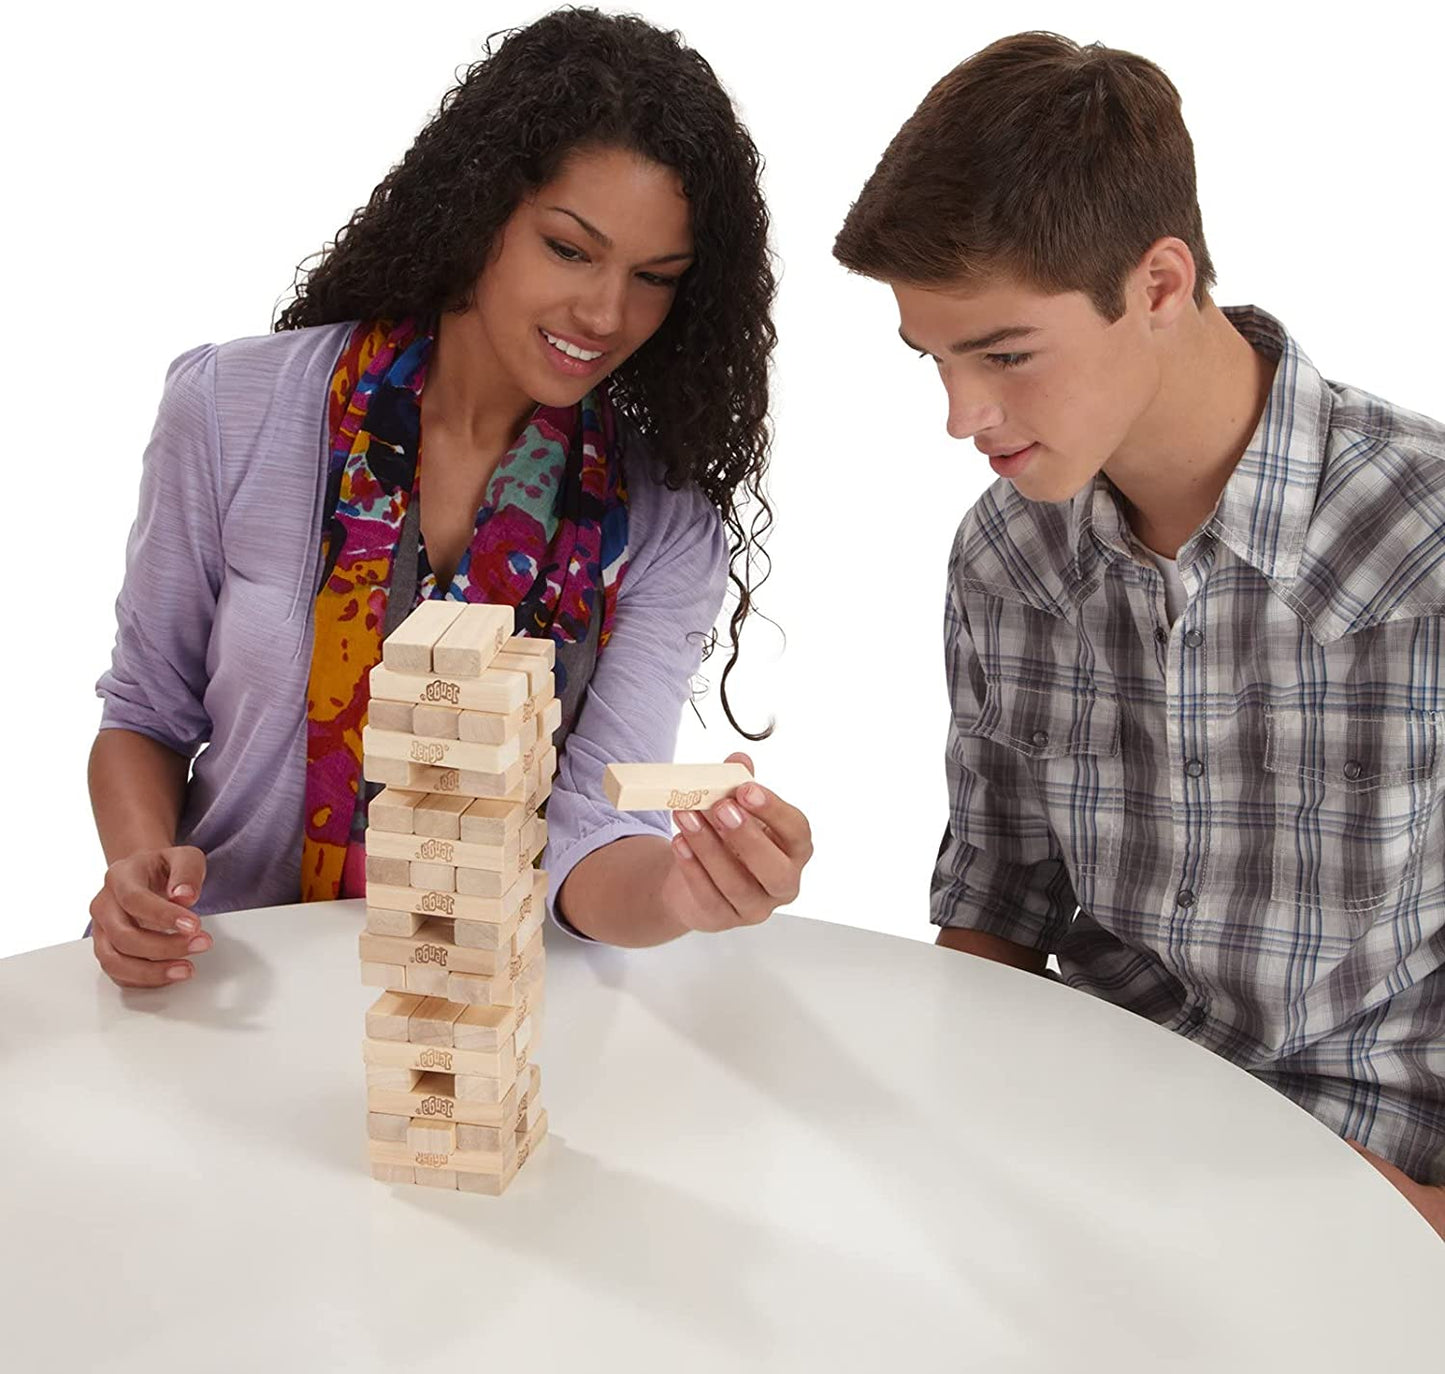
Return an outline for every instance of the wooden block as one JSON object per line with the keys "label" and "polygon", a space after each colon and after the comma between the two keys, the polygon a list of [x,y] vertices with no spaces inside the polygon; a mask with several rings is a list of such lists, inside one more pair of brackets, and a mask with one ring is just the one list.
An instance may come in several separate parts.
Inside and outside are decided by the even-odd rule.
{"label": "wooden block", "polygon": [[507,1125],[516,1119],[518,1091],[516,1086],[500,1103],[459,1102],[455,1096],[451,1076],[438,1073],[423,1073],[410,1093],[369,1088],[367,1106],[371,1112],[440,1118],[480,1125]]}
{"label": "wooden block", "polygon": [[366,986],[377,987],[399,992],[407,991],[404,966],[382,963],[363,961],[361,965],[361,982]]}
{"label": "wooden block", "polygon": [[367,904],[376,908],[422,912],[429,915],[497,923],[505,922],[520,912],[523,902],[530,893],[530,880],[524,872],[500,898],[490,898],[388,885],[368,886]]}
{"label": "wooden block", "polygon": [[533,937],[545,922],[546,875],[542,874],[542,889],[540,893],[535,889],[529,896],[526,906],[526,911],[519,922],[517,929],[513,937],[513,952],[520,952],[526,949]]}
{"label": "wooden block", "polygon": [[[428,920],[414,938],[408,939],[377,936],[364,931],[359,937],[360,954],[365,962],[405,965],[410,969],[438,968],[444,973],[459,972],[493,977],[505,970],[516,954],[510,942],[518,921],[496,928],[506,932],[501,944],[492,948],[456,945],[448,938],[454,933],[442,922]],[[408,972],[408,990],[419,991],[414,986]],[[444,991],[429,995],[443,997]]]}
{"label": "wooden block", "polygon": [[459,1190],[460,1175],[454,1171],[438,1168],[416,1167],[414,1171],[414,1180],[417,1185],[451,1191]]}
{"label": "wooden block", "polygon": [[460,837],[463,842],[496,847],[504,846],[508,839],[519,835],[522,827],[529,818],[524,806],[486,799],[474,799],[461,815]]}
{"label": "wooden block", "polygon": [[369,1139],[386,1141],[394,1143],[406,1141],[411,1118],[407,1116],[369,1112],[367,1126]]}
{"label": "wooden block", "polygon": [[380,729],[411,734],[414,730],[414,712],[417,708],[408,703],[382,700],[369,701],[366,723]]}
{"label": "wooden block", "polygon": [[560,700],[554,697],[548,704],[542,717],[539,727],[539,738],[550,741],[555,733],[561,727],[562,717],[562,704]]}
{"label": "wooden block", "polygon": [[522,672],[527,676],[529,697],[553,687],[552,668],[539,656],[528,653],[515,653],[504,650],[495,657],[493,664],[499,669]]}
{"label": "wooden block", "polygon": [[[528,794],[524,803],[529,813],[535,813],[551,794],[553,783],[553,775],[551,771],[547,771],[540,774],[540,782],[536,789]],[[552,758],[555,765],[555,750],[552,750]]]}
{"label": "wooden block", "polygon": [[384,641],[382,647],[382,662],[388,670],[406,673],[431,673],[433,666],[433,647],[460,618],[466,603],[442,600],[428,600],[421,603]]}
{"label": "wooden block", "polygon": [[[410,1068],[366,1065],[366,1080],[368,1089],[374,1089],[406,1093],[414,1089],[418,1079],[422,1076],[420,1072]],[[396,1042],[373,1042],[381,1044]]]}
{"label": "wooden block", "polygon": [[405,1142],[410,1150],[451,1155],[457,1148],[457,1132],[455,1124],[445,1120],[418,1117],[410,1119]]}
{"label": "wooden block", "polygon": [[472,679],[434,674],[399,673],[383,666],[372,668],[369,678],[369,698],[409,702],[418,705],[448,705],[461,709],[507,714],[521,707],[528,696],[526,677],[520,673],[504,670],[489,670]]}
{"label": "wooden block", "polygon": [[702,810],[727,797],[752,780],[752,776],[743,765],[734,763],[710,764],[636,764],[614,763],[607,766],[603,780],[606,799],[620,811],[682,810]]}
{"label": "wooden block", "polygon": [[372,1177],[378,1181],[391,1184],[416,1184],[416,1172],[414,1167],[372,1162],[370,1166]]}
{"label": "wooden block", "polygon": [[449,1000],[482,1005],[516,1005],[518,1001],[543,974],[545,963],[542,934],[539,929],[522,953],[512,956],[505,968],[491,976],[455,971],[449,974],[446,994]]}
{"label": "wooden block", "polygon": [[376,856],[367,852],[365,864],[365,876],[368,887],[374,883],[405,885],[410,881],[409,875],[410,865],[404,861]]}
{"label": "wooden block", "polygon": [[448,996],[449,975],[446,969],[430,964],[409,964],[403,966],[407,990],[427,996],[444,997]]}
{"label": "wooden block", "polygon": [[516,880],[516,873],[520,871],[520,855],[518,862],[507,872],[479,868],[459,867],[455,869],[455,890],[462,895],[485,897],[501,897]]}
{"label": "wooden block", "polygon": [[367,781],[429,792],[459,794],[474,798],[488,798],[522,803],[527,796],[523,786],[525,776],[519,760],[500,774],[493,774],[423,765],[407,761],[366,757],[363,764],[363,774]]}
{"label": "wooden block", "polygon": [[[447,706],[425,705],[410,706],[404,703],[395,704],[411,712],[411,719],[408,724],[400,728],[402,732],[424,737],[431,737],[455,740],[458,736],[458,723],[461,713],[458,709]],[[383,729],[398,729],[379,720],[371,720],[371,724]]]}
{"label": "wooden block", "polygon": [[413,833],[422,836],[456,840],[460,837],[460,816],[471,804],[471,799],[454,794],[427,794],[422,802],[418,804],[413,816]]}
{"label": "wooden block", "polygon": [[370,801],[367,814],[368,828],[389,833],[412,834],[412,813],[426,794],[419,791],[405,791],[388,787]]}
{"label": "wooden block", "polygon": [[[458,840],[368,831],[365,840],[368,857],[372,854],[405,860],[409,863],[421,862],[452,865],[459,868],[487,869],[500,873],[519,873],[525,856],[528,864],[536,854],[525,854],[526,847],[519,836],[506,846],[473,844]],[[470,803],[471,798],[449,798]]]}
{"label": "wooden block", "polygon": [[515,1035],[519,1022],[530,1014],[526,1007],[475,1005],[465,1007],[453,1026],[454,1042],[457,1048],[469,1050],[494,1051]]}
{"label": "wooden block", "polygon": [[436,642],[432,654],[432,669],[440,675],[461,678],[476,678],[487,669],[492,660],[504,647],[515,631],[515,609],[509,606],[469,604],[458,618]]}
{"label": "wooden block", "polygon": [[529,1013],[520,1020],[514,1033],[513,1040],[515,1052],[519,1055],[526,1055],[525,1063],[530,1062],[532,1046],[537,1037],[537,1019],[533,1014]]}
{"label": "wooden block", "polygon": [[[505,1081],[501,1088],[492,1092],[492,1100],[499,1100],[508,1085],[515,1080],[520,1070],[526,1067],[525,1050],[519,1063],[514,1036],[494,1050],[460,1050],[450,1046],[420,1045],[402,1041],[364,1040],[363,1045],[363,1060],[369,1066],[381,1069],[408,1069],[418,1072],[433,1072],[485,1079],[494,1084]],[[458,1097],[477,1096],[458,1091]]]}
{"label": "wooden block", "polygon": [[556,643],[550,636],[542,637],[533,637],[522,635],[515,635],[506,643],[505,652],[532,654],[544,660],[549,668],[554,667],[556,654]]}
{"label": "wooden block", "polygon": [[471,770],[490,773],[500,773],[519,760],[522,753],[520,740],[515,737],[494,745],[464,742],[457,740],[422,737],[378,730],[368,725],[363,728],[363,751],[367,757],[398,760],[442,768]]}
{"label": "wooden block", "polygon": [[369,1038],[404,1041],[409,1038],[411,1020],[423,1003],[423,998],[402,993],[385,992],[375,1001],[366,1013],[366,1033]]}
{"label": "wooden block", "polygon": [[[517,1151],[510,1165],[499,1173],[475,1172],[457,1172],[456,1188],[460,1191],[496,1196],[504,1192],[530,1157],[536,1152],[545,1138],[547,1130],[547,1114],[543,1110],[526,1134],[517,1136]],[[419,1178],[422,1171],[416,1170]]]}
{"label": "wooden block", "polygon": [[504,714],[464,711],[458,713],[457,736],[461,741],[494,744],[498,744],[509,738],[522,738],[533,716],[532,700],[530,699],[511,713]]}
{"label": "wooden block", "polygon": [[365,931],[372,934],[405,938],[415,935],[427,918],[421,912],[408,912],[394,911],[367,906]]}
{"label": "wooden block", "polygon": [[408,885],[414,888],[444,892],[456,892],[456,868],[451,865],[433,862],[413,862],[408,865],[409,871]]}
{"label": "wooden block", "polygon": [[405,1039],[413,1044],[450,1047],[453,1042],[453,1024],[465,1008],[440,998],[428,997],[420,999],[409,1016]]}
{"label": "wooden block", "polygon": [[521,855],[529,864],[544,851],[547,841],[547,827],[545,819],[534,814],[524,826],[521,841]]}

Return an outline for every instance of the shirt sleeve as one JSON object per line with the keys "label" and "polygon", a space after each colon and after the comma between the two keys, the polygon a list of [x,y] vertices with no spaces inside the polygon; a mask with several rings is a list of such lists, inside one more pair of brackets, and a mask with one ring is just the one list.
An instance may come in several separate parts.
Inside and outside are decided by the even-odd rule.
{"label": "shirt sleeve", "polygon": [[221,584],[223,561],[218,503],[219,436],[214,401],[215,347],[206,345],[181,355],[169,367],[154,429],[144,454],[137,515],[128,539],[124,580],[116,605],[117,630],[110,667],[96,683],[97,693],[103,700],[100,728],[137,730],[189,759],[210,738],[211,724],[205,705],[208,644]]}
{"label": "shirt sleeve", "polygon": [[602,846],[631,835],[671,836],[669,812],[623,813],[609,805],[602,787],[603,773],[610,762],[665,762],[673,760],[682,709],[690,698],[692,681],[723,602],[727,582],[728,552],[720,515],[693,486],[676,493],[640,474],[632,479],[631,530],[635,540],[619,592],[611,637],[600,654],[574,728],[566,740],[547,813],[548,843],[543,863],[549,874],[548,907],[560,928],[576,934],[556,909],[556,895],[576,864]]}
{"label": "shirt sleeve", "polygon": [[932,877],[930,921],[939,926],[973,929],[1052,954],[1071,924],[1077,905],[1069,875],[1025,759],[1008,746],[970,731],[982,712],[986,684],[956,576],[958,552],[955,545],[944,617],[945,663],[952,706],[945,753],[945,770],[950,803],[950,827]]}

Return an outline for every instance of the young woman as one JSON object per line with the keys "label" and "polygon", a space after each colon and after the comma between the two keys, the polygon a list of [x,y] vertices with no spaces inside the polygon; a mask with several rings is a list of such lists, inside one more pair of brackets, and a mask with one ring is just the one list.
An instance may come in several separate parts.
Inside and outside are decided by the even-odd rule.
{"label": "young woman", "polygon": [[600,776],[609,761],[670,759],[682,707],[731,578],[739,593],[732,645],[747,613],[758,524],[742,527],[738,488],[762,501],[773,286],[756,150],[705,60],[637,18],[554,12],[487,51],[297,289],[271,335],[190,350],[172,364],[145,464],[110,669],[97,685],[105,706],[90,765],[91,796],[109,871],[91,909],[96,959],[117,984],[154,987],[187,978],[211,941],[199,913],[362,894],[367,787],[359,773],[368,676],[386,632],[425,597],[516,605],[518,632],[556,641],[560,769],[548,808],[549,904],[558,920],[589,937],[635,946],[761,920],[795,895],[812,846],[804,815],[756,784],[706,814],[680,813],[674,840],[665,814],[620,815],[603,800]]}

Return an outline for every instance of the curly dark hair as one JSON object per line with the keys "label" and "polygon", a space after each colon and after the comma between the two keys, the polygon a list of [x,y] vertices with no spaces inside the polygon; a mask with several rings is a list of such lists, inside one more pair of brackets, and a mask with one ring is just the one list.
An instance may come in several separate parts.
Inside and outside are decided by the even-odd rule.
{"label": "curly dark hair", "polygon": [[[752,741],[768,737],[773,726],[752,734],[738,724],[727,701],[727,680],[737,661],[740,630],[769,566],[761,543],[773,521],[763,485],[772,433],[768,417],[769,360],[777,338],[770,314],[776,286],[768,240],[769,219],[759,184],[762,160],[710,65],[674,32],[661,30],[636,17],[568,7],[490,39],[408,150],[310,267],[297,267],[294,298],[273,323],[277,331],[358,319],[423,317],[466,308],[497,233],[527,193],[546,183],[578,147],[621,147],[677,171],[692,213],[695,254],[662,327],[608,378],[614,406],[655,443],[672,490],[694,481],[722,515],[729,543],[729,576],[738,600],[729,624],[733,651],[720,679],[723,709],[734,729]],[[746,527],[738,506],[756,504]]]}

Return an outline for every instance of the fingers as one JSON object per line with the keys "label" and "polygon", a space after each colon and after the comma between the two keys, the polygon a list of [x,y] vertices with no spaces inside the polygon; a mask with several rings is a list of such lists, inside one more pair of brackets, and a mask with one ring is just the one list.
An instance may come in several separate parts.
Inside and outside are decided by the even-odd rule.
{"label": "fingers", "polygon": [[[755,817],[748,814],[733,800],[725,800],[701,815],[701,822],[716,835],[725,850],[736,858],[758,887],[767,895],[773,907],[795,900],[798,895],[802,865],[781,848],[778,837]],[[698,813],[689,813],[694,819]]]}
{"label": "fingers", "polygon": [[683,865],[696,868],[709,879],[711,887],[732,910],[732,923],[754,923],[765,919],[777,903],[739,857],[731,851],[714,826],[696,812],[678,813],[678,822],[684,832],[679,838],[682,847],[675,846]]}
{"label": "fingers", "polygon": [[176,846],[161,853],[167,870],[168,881],[167,896],[175,903],[189,905],[198,899],[206,874],[206,859],[203,851],[193,846]]}
{"label": "fingers", "polygon": [[811,859],[813,852],[811,827],[803,812],[785,802],[767,789],[754,782],[744,785],[733,798],[746,814],[760,820],[773,835],[784,852],[801,867]]}
{"label": "fingers", "polygon": [[99,923],[95,925],[92,936],[93,951],[102,969],[118,986],[133,988],[150,988],[164,986],[191,977],[193,966],[185,961],[168,963],[132,957],[119,953],[110,942],[105,930]]}
{"label": "fingers", "polygon": [[676,871],[680,876],[687,898],[683,921],[690,929],[708,932],[718,932],[734,928],[745,923],[739,911],[720,891],[684,836],[678,835],[672,843],[677,860]]}

